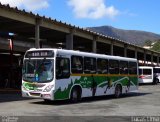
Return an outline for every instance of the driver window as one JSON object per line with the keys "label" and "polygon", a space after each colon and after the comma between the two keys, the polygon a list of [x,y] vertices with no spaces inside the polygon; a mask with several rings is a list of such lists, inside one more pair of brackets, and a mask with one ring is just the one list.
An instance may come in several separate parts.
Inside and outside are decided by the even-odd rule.
{"label": "driver window", "polygon": [[70,63],[68,58],[57,57],[56,62],[56,78],[59,79],[69,78],[70,76]]}

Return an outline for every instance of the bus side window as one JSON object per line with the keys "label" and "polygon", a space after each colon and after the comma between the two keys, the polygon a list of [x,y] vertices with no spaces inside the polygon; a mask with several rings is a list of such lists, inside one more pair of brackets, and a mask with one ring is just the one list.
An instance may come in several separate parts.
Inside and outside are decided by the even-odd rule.
{"label": "bus side window", "polygon": [[57,57],[56,60],[56,78],[59,79],[69,78],[70,76],[70,62],[69,58],[67,58]]}
{"label": "bus side window", "polygon": [[117,60],[109,60],[109,73],[112,74],[119,74],[119,61]]}
{"label": "bus side window", "polygon": [[120,70],[120,74],[128,74],[128,62],[126,61],[120,61],[119,66]]}
{"label": "bus side window", "polygon": [[88,74],[86,73],[91,74],[97,73],[96,72],[96,58],[84,57],[84,73]]}
{"label": "bus side window", "polygon": [[83,73],[83,58],[80,56],[71,56],[71,67],[72,73]]}
{"label": "bus side window", "polygon": [[129,62],[128,66],[129,72],[129,74],[137,74],[137,63],[135,62]]}
{"label": "bus side window", "polygon": [[97,59],[97,73],[100,74],[107,74],[108,72],[108,60],[104,59]]}

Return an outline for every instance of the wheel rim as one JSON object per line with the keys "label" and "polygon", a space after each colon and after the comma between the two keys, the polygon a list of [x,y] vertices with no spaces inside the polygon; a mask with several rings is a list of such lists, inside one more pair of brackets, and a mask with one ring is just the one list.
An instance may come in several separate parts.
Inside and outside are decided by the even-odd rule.
{"label": "wheel rim", "polygon": [[73,90],[72,97],[73,100],[77,100],[78,97],[77,92],[76,90]]}
{"label": "wheel rim", "polygon": [[117,86],[116,89],[115,93],[116,97],[119,97],[121,93],[121,91],[120,86]]}

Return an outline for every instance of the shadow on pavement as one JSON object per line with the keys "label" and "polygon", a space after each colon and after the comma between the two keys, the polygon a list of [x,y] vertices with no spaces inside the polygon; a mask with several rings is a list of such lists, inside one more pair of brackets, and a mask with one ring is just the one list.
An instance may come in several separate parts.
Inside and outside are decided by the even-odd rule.
{"label": "shadow on pavement", "polygon": [[122,95],[120,98],[116,98],[112,95],[104,96],[92,97],[84,98],[80,101],[76,103],[74,103],[69,100],[52,101],[46,101],[40,100],[42,101],[31,102],[31,104],[35,104],[48,105],[66,105],[73,104],[88,103],[98,101],[108,100],[117,99],[122,99],[132,97],[138,97],[150,94],[153,94],[151,93],[137,93],[133,92],[135,93],[130,93]]}
{"label": "shadow on pavement", "polygon": [[0,90],[0,103],[5,102],[10,102],[17,101],[28,100],[31,98],[23,98],[21,94],[21,91],[11,90],[5,91],[7,90]]}
{"label": "shadow on pavement", "polygon": [[28,116],[24,116],[22,117],[18,117],[18,121],[25,122],[50,122],[54,121],[52,122],[131,122],[133,120],[132,117],[128,116],[113,116],[115,117],[111,116],[40,116],[38,117],[34,116],[26,117]]}
{"label": "shadow on pavement", "polygon": [[160,85],[160,83],[155,84],[151,83],[140,83],[139,86],[153,86]]}

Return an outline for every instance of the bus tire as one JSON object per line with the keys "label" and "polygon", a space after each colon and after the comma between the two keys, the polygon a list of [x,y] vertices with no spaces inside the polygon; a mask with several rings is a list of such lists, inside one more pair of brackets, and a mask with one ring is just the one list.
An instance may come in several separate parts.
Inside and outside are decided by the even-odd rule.
{"label": "bus tire", "polygon": [[74,102],[75,103],[81,100],[81,88],[77,86],[72,89],[70,98],[71,102]]}
{"label": "bus tire", "polygon": [[122,87],[119,83],[117,86],[116,84],[115,93],[115,97],[118,98],[122,95]]}
{"label": "bus tire", "polygon": [[50,103],[51,101],[52,100],[44,99],[45,104],[46,103]]}
{"label": "bus tire", "polygon": [[157,78],[153,81],[153,85],[157,85],[159,81]]}

